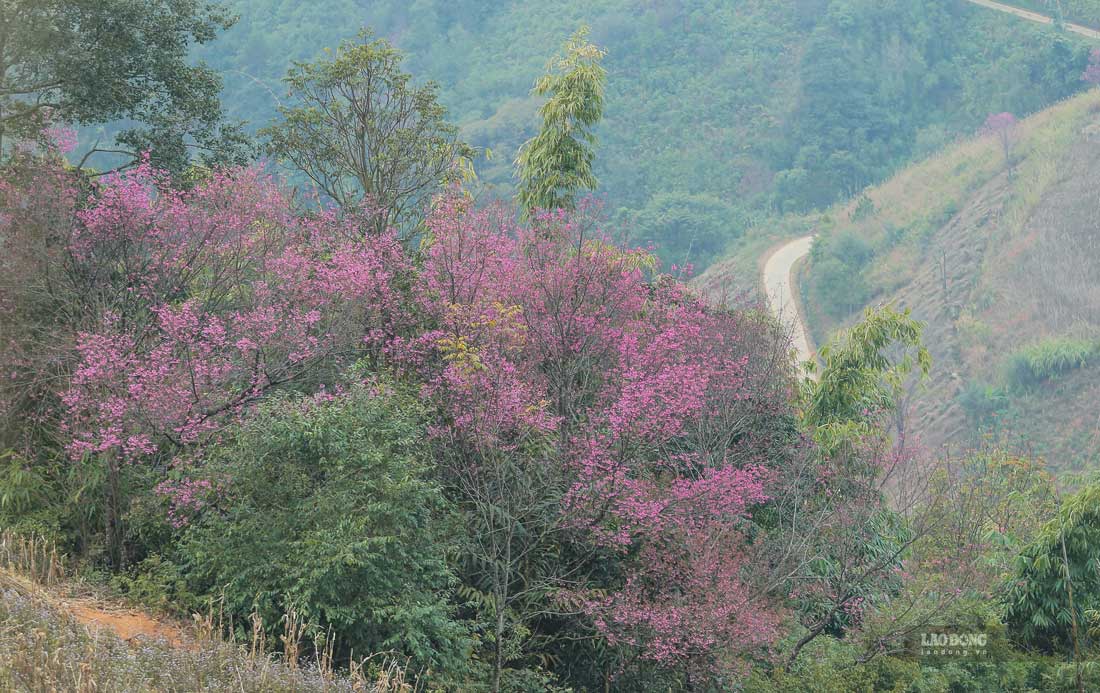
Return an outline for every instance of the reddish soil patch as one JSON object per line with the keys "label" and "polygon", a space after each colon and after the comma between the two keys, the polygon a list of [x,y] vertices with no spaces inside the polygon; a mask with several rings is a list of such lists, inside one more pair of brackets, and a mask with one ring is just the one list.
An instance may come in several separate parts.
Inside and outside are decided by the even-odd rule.
{"label": "reddish soil patch", "polygon": [[130,644],[142,639],[167,641],[171,646],[189,648],[194,645],[178,626],[155,620],[147,614],[138,611],[119,608],[108,610],[99,605],[84,601],[72,601],[66,600],[60,606],[67,611],[79,622],[91,631],[108,630]]}

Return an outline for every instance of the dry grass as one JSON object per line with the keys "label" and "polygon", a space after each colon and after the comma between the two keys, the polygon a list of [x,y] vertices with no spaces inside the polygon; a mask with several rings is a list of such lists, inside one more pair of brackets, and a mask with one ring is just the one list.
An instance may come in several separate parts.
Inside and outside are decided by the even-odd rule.
{"label": "dry grass", "polygon": [[[115,613],[109,605],[80,603],[58,596],[66,581],[61,556],[49,542],[0,533],[0,690],[50,693],[59,691],[148,693],[168,691],[239,691],[251,693],[313,692],[408,693],[421,689],[417,682],[409,679],[399,662],[383,657],[373,657],[353,662],[347,672],[336,671],[331,637],[317,644],[320,657],[306,661],[300,655],[305,628],[293,613],[284,618],[283,648],[279,654],[269,652],[258,617],[253,624],[258,635],[245,646],[222,640],[215,610],[198,618],[185,643],[176,641],[150,626],[138,626],[138,633],[120,639],[115,621],[95,621]],[[133,619],[152,624],[161,623],[138,613]]]}
{"label": "dry grass", "polygon": [[[872,288],[884,294],[911,280],[925,241],[965,204],[980,188],[999,176],[1007,176],[1008,166],[999,141],[993,135],[965,140],[904,171],[882,184],[865,192],[874,205],[875,214],[854,221],[852,215],[858,200],[834,207],[827,215],[837,231],[851,231],[878,247],[884,246],[884,237],[890,228],[906,231],[902,242],[878,257],[869,274]],[[1060,161],[1078,136],[1091,110],[1100,104],[1100,91],[1093,90],[1074,97],[1021,121],[1016,127],[1012,149],[1011,199],[999,228],[1006,234],[1017,234],[1050,185],[1058,179]]]}
{"label": "dry grass", "polygon": [[[996,187],[1007,200],[986,210],[997,219],[989,228],[999,236],[991,240],[1003,245],[1020,232],[1045,194],[1062,176],[1064,158],[1100,106],[1100,89],[1075,96],[1017,123],[1012,136],[1011,162],[1007,161],[1000,141],[994,136],[977,136],[964,140],[909,168],[847,203],[836,205],[823,215],[821,229],[826,232],[849,233],[868,242],[875,250],[875,258],[865,271],[873,302],[883,300],[911,283],[922,268],[933,262],[940,249],[933,247],[935,234],[965,208],[974,217],[983,216],[973,201]],[[813,334],[824,337],[841,326],[816,308],[811,294],[808,316]],[[858,215],[854,212],[864,196],[872,203],[874,213]],[[989,272],[984,267],[979,270],[982,278]]]}

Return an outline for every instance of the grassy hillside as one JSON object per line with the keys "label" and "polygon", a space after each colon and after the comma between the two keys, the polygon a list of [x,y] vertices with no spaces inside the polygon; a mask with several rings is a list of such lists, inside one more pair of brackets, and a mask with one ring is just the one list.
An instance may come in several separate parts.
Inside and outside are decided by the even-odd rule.
{"label": "grassy hillside", "polygon": [[1007,158],[997,137],[974,138],[949,149],[816,219],[820,235],[802,284],[812,330],[818,340],[850,321],[864,305],[892,301],[911,308],[928,325],[926,337],[937,364],[929,386],[913,393],[910,404],[914,430],[928,447],[974,445],[990,437],[1046,457],[1060,471],[1094,468],[1100,461],[1100,424],[1094,404],[1100,400],[1100,265],[1095,261],[1100,244],[1100,92],[1093,90],[1021,122],[1012,134]]}

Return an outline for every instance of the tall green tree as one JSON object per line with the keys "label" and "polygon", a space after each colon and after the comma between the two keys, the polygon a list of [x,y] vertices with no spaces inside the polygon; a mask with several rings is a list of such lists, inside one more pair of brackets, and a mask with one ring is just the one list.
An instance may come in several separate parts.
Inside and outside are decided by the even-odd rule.
{"label": "tall green tree", "polygon": [[1100,620],[1100,485],[1094,483],[1083,488],[1064,502],[1055,517],[1048,522],[1017,559],[1016,576],[1002,597],[1006,608],[1006,620],[1015,638],[1024,645],[1044,651],[1081,654],[1100,645],[1100,634],[1093,625]]}
{"label": "tall green tree", "polygon": [[889,305],[865,311],[864,319],[819,350],[822,365],[818,379],[804,380],[802,396],[804,404],[803,421],[817,431],[818,442],[828,449],[836,440],[865,432],[863,424],[871,416],[894,410],[906,379],[916,369],[923,378],[931,370],[931,356],[921,339],[923,325],[912,318],[910,309],[899,311]]}
{"label": "tall green tree", "polygon": [[593,129],[603,116],[606,72],[601,63],[606,51],[587,41],[589,28],[583,26],[564,44],[564,53],[550,61],[547,73],[536,82],[533,94],[550,97],[539,109],[543,122],[540,132],[521,147],[515,163],[520,182],[517,198],[526,215],[534,209],[574,209],[576,192],[583,189],[594,190],[598,183],[593,171],[595,137]]}
{"label": "tall green tree", "polygon": [[283,121],[263,130],[270,151],[310,178],[322,192],[343,207],[367,204],[382,211],[379,224],[405,224],[418,218],[426,199],[460,171],[456,165],[474,151],[459,139],[457,127],[446,121],[446,110],[438,101],[438,86],[433,82],[414,87],[411,75],[401,70],[403,55],[386,40],[373,37],[369,30],[363,30],[356,41],[343,41],[332,55],[313,62],[296,62],[284,80],[295,104],[278,108]]}
{"label": "tall green tree", "polygon": [[101,152],[124,157],[123,166],[134,163],[142,152],[149,152],[159,167],[181,171],[196,155],[202,163],[243,162],[250,154],[241,127],[224,122],[218,95],[221,88],[221,77],[205,66],[188,64],[188,54],[194,44],[208,43],[235,21],[220,5],[200,0],[0,0],[0,151],[8,150],[13,142],[38,138],[43,128],[53,123],[86,125],[126,120],[137,124],[117,133],[110,143],[97,142],[88,155]]}

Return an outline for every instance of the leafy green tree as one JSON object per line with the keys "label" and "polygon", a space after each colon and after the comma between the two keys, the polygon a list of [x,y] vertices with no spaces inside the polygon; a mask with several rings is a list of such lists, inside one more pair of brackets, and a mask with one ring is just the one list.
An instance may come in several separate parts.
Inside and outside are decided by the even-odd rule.
{"label": "leafy green tree", "polygon": [[458,129],[445,120],[446,110],[438,101],[438,86],[432,82],[414,87],[411,75],[401,70],[403,55],[383,39],[375,39],[369,30],[362,30],[357,41],[343,41],[333,55],[314,62],[297,62],[284,78],[295,104],[278,108],[283,121],[262,131],[271,152],[308,176],[323,193],[342,206],[365,204],[380,210],[380,231],[387,224],[401,224],[417,219],[427,198],[458,173],[457,164],[474,153],[458,136]]}
{"label": "leafy green tree", "polygon": [[583,189],[594,190],[598,183],[593,171],[595,137],[593,129],[603,116],[606,73],[600,62],[607,52],[587,41],[589,29],[582,26],[564,45],[564,54],[550,61],[547,73],[536,82],[533,93],[550,98],[538,109],[543,122],[540,132],[522,146],[515,161],[520,182],[517,199],[527,215],[534,209],[574,209],[576,192]]}
{"label": "leafy green tree", "polygon": [[334,630],[345,653],[349,647],[361,655],[393,649],[436,671],[461,671],[466,658],[466,631],[454,618],[447,600],[455,582],[447,566],[449,508],[430,474],[422,409],[414,394],[382,382],[371,385],[356,385],[338,399],[278,399],[245,421],[222,445],[213,449],[204,480],[192,482],[192,491],[174,497],[191,499],[187,507],[176,506],[176,513],[198,512],[199,516],[186,531],[182,547],[189,576],[197,591],[224,596],[227,609],[244,620],[255,607],[268,627],[277,626],[280,617],[292,607],[305,622]]}
{"label": "leafy green tree", "polygon": [[1064,501],[1057,515],[1040,530],[1037,537],[1021,552],[1017,560],[1016,578],[1003,597],[1010,631],[1021,643],[1044,651],[1082,654],[1100,642],[1100,632],[1089,632],[1090,616],[1100,610],[1100,485],[1091,484]]}
{"label": "leafy green tree", "polygon": [[871,293],[863,271],[874,255],[874,250],[866,240],[851,232],[821,234],[815,242],[813,249],[813,270],[810,280],[810,287],[815,303],[836,320],[845,318],[867,303]]}
{"label": "leafy green tree", "polygon": [[916,368],[927,374],[931,358],[921,342],[922,326],[905,313],[888,306],[866,312],[865,318],[818,351],[823,365],[815,378],[805,378],[802,387],[802,419],[817,445],[813,451],[819,483],[808,489],[784,489],[782,494],[800,498],[796,504],[803,521],[791,528],[812,546],[801,568],[806,583],[821,586],[813,590],[791,590],[805,631],[791,646],[787,661],[792,669],[802,649],[823,635],[839,635],[857,623],[864,609],[888,600],[902,586],[897,573],[905,554],[935,526],[936,516],[917,510],[912,499],[889,505],[884,489],[898,481],[898,451],[887,430],[906,376]]}
{"label": "leafy green tree", "polygon": [[35,139],[50,123],[92,124],[123,120],[139,123],[116,134],[113,143],[97,144],[86,154],[108,153],[125,157],[123,165],[134,162],[141,152],[149,151],[158,167],[179,171],[186,167],[195,151],[203,164],[245,161],[250,152],[240,127],[224,123],[218,97],[222,79],[206,66],[187,63],[192,45],[208,43],[234,22],[222,6],[201,0],[1,0],[0,5],[0,148],[7,149],[14,141]]}
{"label": "leafy green tree", "polygon": [[704,266],[708,264],[725,249],[730,242],[743,234],[747,222],[742,211],[714,196],[705,194],[657,193],[634,217],[631,226],[632,239],[640,243],[652,242],[656,245],[658,255],[668,264]]}
{"label": "leafy green tree", "polygon": [[[921,340],[923,325],[912,318],[910,310],[897,311],[891,305],[867,310],[863,320],[818,352],[822,362],[818,380],[807,379],[804,384],[805,407],[803,417],[806,424],[826,434],[820,442],[824,442],[852,426],[867,421],[869,417],[892,411],[895,407],[906,377],[916,369],[922,375],[927,375],[931,368],[931,355]],[[900,357],[893,357],[900,348]]]}

